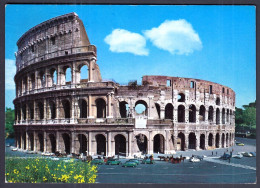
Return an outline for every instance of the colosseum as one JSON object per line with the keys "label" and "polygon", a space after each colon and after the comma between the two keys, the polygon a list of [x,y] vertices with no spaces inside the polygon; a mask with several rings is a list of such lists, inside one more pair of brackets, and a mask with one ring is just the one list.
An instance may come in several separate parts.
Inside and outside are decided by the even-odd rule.
{"label": "colosseum", "polygon": [[[22,35],[17,43],[16,62],[17,71],[14,78],[16,86],[16,97],[13,102],[15,107],[15,122],[14,126],[17,147],[23,150],[50,153],[100,155],[110,156],[119,155],[132,156],[136,153],[141,152],[149,154],[156,153],[171,154],[175,151],[183,151],[191,149],[198,150],[204,150],[234,146],[234,139],[235,123],[234,119],[235,105],[235,93],[231,88],[212,82],[198,79],[163,76],[143,76],[141,85],[130,81],[128,85],[121,85],[113,81],[102,80],[101,74],[97,62],[97,49],[90,42],[82,22],[76,13],[69,13],[46,21],[32,28]],[[137,105],[143,106],[145,110],[141,113],[136,110]],[[84,66],[88,72],[87,77],[81,73]]]}

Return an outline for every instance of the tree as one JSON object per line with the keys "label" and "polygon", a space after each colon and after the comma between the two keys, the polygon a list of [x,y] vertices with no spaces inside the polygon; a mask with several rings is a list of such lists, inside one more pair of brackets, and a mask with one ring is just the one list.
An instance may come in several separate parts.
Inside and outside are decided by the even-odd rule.
{"label": "tree", "polygon": [[15,114],[14,109],[8,108],[6,108],[5,115],[5,130],[6,138],[9,137],[11,138],[14,137],[14,131],[13,126],[15,118]]}
{"label": "tree", "polygon": [[244,110],[243,115],[243,117],[244,123],[250,127],[251,128],[255,128],[256,126],[256,108],[252,107],[248,107]]}

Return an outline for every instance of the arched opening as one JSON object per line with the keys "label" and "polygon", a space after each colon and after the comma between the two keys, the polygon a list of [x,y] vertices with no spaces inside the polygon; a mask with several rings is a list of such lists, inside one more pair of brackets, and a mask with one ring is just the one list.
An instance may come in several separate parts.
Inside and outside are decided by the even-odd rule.
{"label": "arched opening", "polygon": [[26,92],[27,90],[27,77],[24,77],[23,80],[23,91]]}
{"label": "arched opening", "polygon": [[34,135],[31,133],[28,134],[29,138],[30,145],[29,146],[31,151],[35,150],[34,149]]}
{"label": "arched opening", "polygon": [[230,146],[229,145],[229,140],[228,133],[226,133],[226,147]]}
{"label": "arched opening", "polygon": [[25,103],[22,107],[23,120],[26,120],[26,106]]}
{"label": "arched opening", "polygon": [[160,105],[157,103],[155,103],[155,105],[159,119],[160,119]]}
{"label": "arched opening", "polygon": [[185,149],[185,135],[183,133],[179,133],[178,135],[177,142],[177,150],[181,150],[184,151]]}
{"label": "arched opening", "polygon": [[225,144],[224,146],[225,140],[225,135],[226,134],[222,133],[222,148],[224,148]]}
{"label": "arched opening", "polygon": [[222,112],[222,124],[225,124],[225,109],[223,107]]}
{"label": "arched opening", "polygon": [[128,103],[124,101],[123,101],[119,103],[119,107],[121,118],[127,118],[128,110]]}
{"label": "arched opening", "polygon": [[227,113],[226,120],[228,124],[229,122],[229,109],[227,109]]}
{"label": "arched opening", "polygon": [[56,152],[56,142],[55,135],[53,134],[49,134],[49,138],[51,146],[51,152],[54,153]]}
{"label": "arched opening", "polygon": [[219,148],[219,144],[220,138],[219,133],[217,133],[216,136],[215,144],[216,148]]}
{"label": "arched opening", "polygon": [[183,105],[179,105],[178,108],[178,122],[185,122],[185,107]]}
{"label": "arched opening", "polygon": [[43,152],[44,150],[44,139],[42,134],[40,133],[38,134],[39,146],[39,151]]}
{"label": "arched opening", "polygon": [[220,124],[220,111],[217,107],[216,114],[216,124]]}
{"label": "arched opening", "polygon": [[208,116],[208,120],[209,122],[213,122],[213,115],[214,111],[212,106],[209,106]]}
{"label": "arched opening", "polygon": [[204,106],[202,105],[201,104],[199,111],[199,120],[201,121],[205,121],[205,112],[206,110]]}
{"label": "arched opening", "polygon": [[88,76],[89,78],[88,73],[88,69],[87,65],[83,65],[80,69],[80,83],[83,83],[88,82]]}
{"label": "arched opening", "polygon": [[97,135],[96,136],[97,150],[97,154],[100,155],[104,155],[105,157],[106,153],[106,139],[104,135],[100,134],[99,134]]}
{"label": "arched opening", "polygon": [[54,102],[52,101],[50,101],[49,105],[50,115],[50,119],[55,119],[56,117],[56,106]]}
{"label": "arched opening", "polygon": [[200,137],[200,149],[204,150],[205,148],[205,134],[201,134]]}
{"label": "arched opening", "polygon": [[153,144],[154,148],[153,146],[154,153],[164,153],[164,136],[162,134],[158,134],[154,136],[153,140]]}
{"label": "arched opening", "polygon": [[196,109],[195,105],[190,105],[189,108],[189,122],[196,122]]}
{"label": "arched opening", "polygon": [[168,103],[165,108],[165,119],[169,119],[173,120],[173,105],[170,103]]}
{"label": "arched opening", "polygon": [[85,135],[83,134],[78,134],[78,138],[80,146],[79,149],[79,154],[83,153],[83,155],[86,155],[87,149],[87,139]]}
{"label": "arched opening", "polygon": [[211,132],[208,137],[208,146],[211,147],[213,146],[213,134]]}
{"label": "arched opening", "polygon": [[189,147],[187,148],[192,149],[196,149],[196,137],[195,133],[190,133],[189,136]]}
{"label": "arched opening", "polygon": [[185,95],[183,93],[179,93],[178,96],[177,100],[179,101],[177,102],[185,102]]}
{"label": "arched opening", "polygon": [[104,99],[100,98],[96,100],[97,115],[97,118],[106,118],[106,103]]}
{"label": "arched opening", "polygon": [[30,89],[33,90],[35,89],[35,74],[31,74],[30,79]]}
{"label": "arched opening", "polygon": [[70,118],[71,117],[70,110],[70,102],[67,100],[63,100],[62,103],[63,114],[64,118]]}
{"label": "arched opening", "polygon": [[45,73],[44,72],[40,72],[39,76],[40,74],[40,83],[39,87],[41,88],[45,87],[46,79]]}
{"label": "arched opening", "polygon": [[22,137],[23,141],[23,149],[26,150],[26,132],[24,132]]}
{"label": "arched opening", "polygon": [[80,118],[87,118],[87,104],[86,100],[82,99],[80,99],[79,102],[79,109],[80,113],[78,114],[80,114]]}
{"label": "arched opening", "polygon": [[147,104],[146,102],[142,100],[138,100],[135,104],[135,111],[137,114],[141,114],[147,116],[148,115],[148,111]]}
{"label": "arched opening", "polygon": [[71,72],[71,68],[69,67],[65,67],[65,72],[64,70],[65,74],[65,78],[66,84],[71,84],[71,76],[72,76]]}
{"label": "arched opening", "polygon": [[121,155],[126,156],[126,139],[123,135],[119,134],[114,137],[115,143],[115,154],[117,155]]}
{"label": "arched opening", "polygon": [[29,107],[29,111],[30,119],[33,120],[34,118],[34,111],[33,104],[30,104]]}
{"label": "arched opening", "polygon": [[143,154],[147,153],[147,137],[143,134],[139,134],[134,138],[136,138],[138,147],[140,152],[145,153]]}
{"label": "arched opening", "polygon": [[229,139],[229,144],[231,147],[232,143],[231,145],[232,138],[230,137],[232,137],[230,132]]}
{"label": "arched opening", "polygon": [[38,110],[38,114],[37,112],[38,116],[38,117],[40,120],[44,119],[44,110],[42,102],[38,102],[38,106],[37,104]]}
{"label": "arched opening", "polygon": [[55,69],[51,69],[50,73],[51,77],[51,86],[53,86],[57,84],[57,71]]}
{"label": "arched opening", "polygon": [[64,149],[66,154],[70,154],[71,153],[70,150],[70,138],[69,134],[65,133],[63,133],[62,136],[64,145]]}
{"label": "arched opening", "polygon": [[220,98],[218,96],[216,99],[216,105],[220,105]]}

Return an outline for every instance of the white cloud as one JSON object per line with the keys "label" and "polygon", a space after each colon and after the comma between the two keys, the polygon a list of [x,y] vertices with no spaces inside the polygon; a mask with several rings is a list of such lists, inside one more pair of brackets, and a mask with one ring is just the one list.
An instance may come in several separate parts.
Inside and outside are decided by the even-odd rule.
{"label": "white cloud", "polygon": [[159,48],[168,51],[172,54],[177,54],[181,55],[183,54],[187,55],[191,53],[195,50],[200,50],[202,47],[202,43],[200,39],[198,34],[194,30],[191,24],[185,20],[183,19],[179,19],[181,20],[167,20],[162,23],[159,27],[144,31],[145,36],[149,39],[150,39],[153,44],[154,45]]}
{"label": "white cloud", "polygon": [[5,89],[12,90],[16,89],[15,88],[14,77],[16,73],[16,69],[15,60],[9,59],[5,59]]}
{"label": "white cloud", "polygon": [[144,48],[146,47],[146,39],[141,35],[137,33],[133,33],[129,31],[122,29],[114,29],[111,34],[110,34],[104,39],[106,43],[110,45],[109,49],[111,50],[109,51],[121,53],[126,52],[132,53],[136,55],[143,55],[147,56],[149,53],[148,49]]}

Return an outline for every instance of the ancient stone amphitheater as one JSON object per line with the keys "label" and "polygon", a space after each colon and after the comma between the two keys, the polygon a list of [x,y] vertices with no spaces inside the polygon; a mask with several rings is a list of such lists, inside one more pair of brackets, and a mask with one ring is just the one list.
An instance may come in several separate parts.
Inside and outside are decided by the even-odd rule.
{"label": "ancient stone amphitheater", "polygon": [[[234,135],[235,123],[234,119],[235,101],[235,94],[233,90],[225,86],[211,82],[197,79],[162,76],[143,76],[141,86],[133,82],[123,86],[113,81],[106,81],[102,80],[97,60],[97,51],[95,46],[91,45],[82,22],[75,13],[70,13],[46,21],[28,30],[17,42],[18,50],[16,54],[16,61],[17,71],[14,79],[16,84],[15,113],[16,120],[14,125],[16,137],[16,143],[18,148],[40,152],[57,152],[69,154],[78,154],[83,153],[89,155],[101,154],[106,156],[121,155],[131,156],[135,153],[140,152],[151,154],[158,153],[170,154],[175,151],[192,149],[201,150],[232,146],[234,142]],[[141,105],[145,110],[141,113],[136,110],[136,105]],[[87,76],[81,74],[84,67],[88,70]]]}

